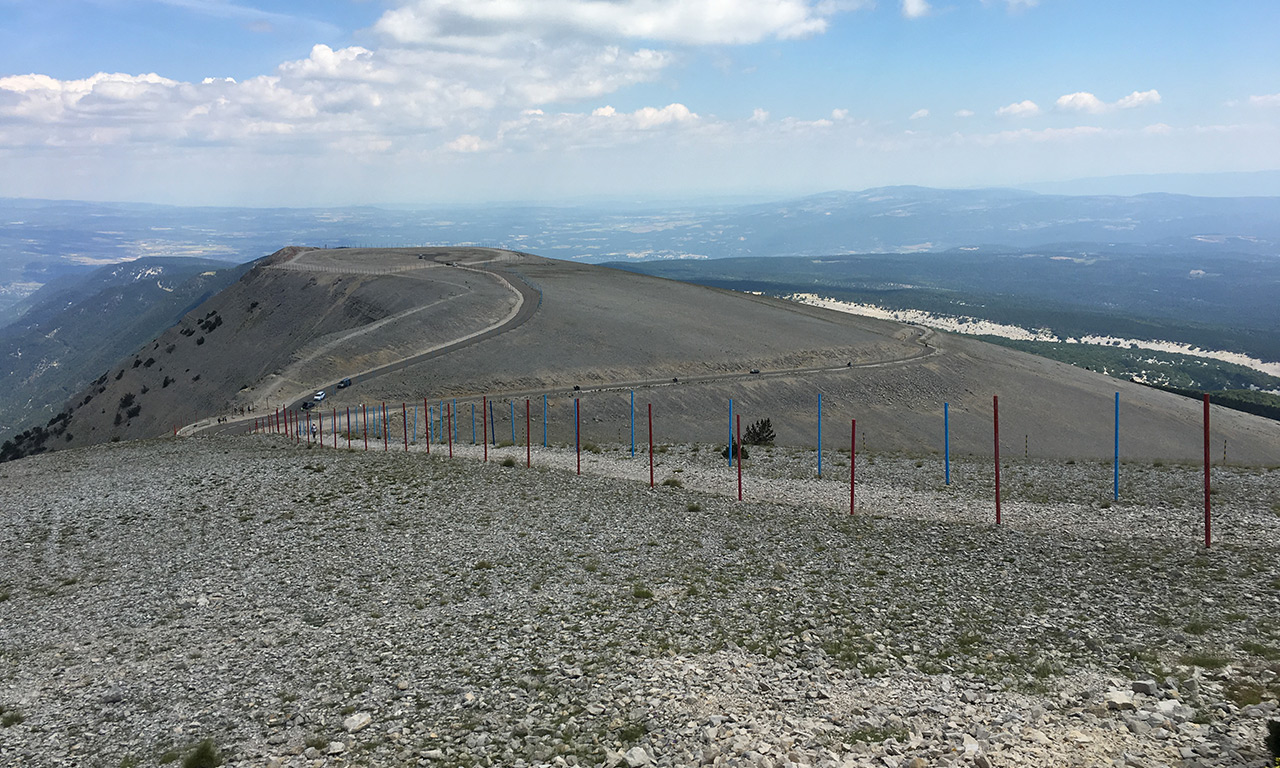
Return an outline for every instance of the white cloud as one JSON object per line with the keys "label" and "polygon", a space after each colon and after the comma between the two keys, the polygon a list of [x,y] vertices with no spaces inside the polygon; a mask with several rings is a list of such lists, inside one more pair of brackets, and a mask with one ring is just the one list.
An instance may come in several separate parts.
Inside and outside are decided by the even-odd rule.
{"label": "white cloud", "polygon": [[957,117],[966,118],[972,117],[976,114],[972,110],[966,109],[960,109],[953,114]]}
{"label": "white cloud", "polygon": [[1265,95],[1251,95],[1249,99],[1250,104],[1254,106],[1271,107],[1275,107],[1280,106],[1280,93]]}
{"label": "white cloud", "polygon": [[919,18],[929,14],[931,10],[931,8],[927,0],[902,0],[902,13],[904,17],[911,19]]}
{"label": "white cloud", "polygon": [[[264,148],[289,137],[292,152],[319,156],[345,137],[347,147],[380,147],[388,140],[399,150],[429,152],[442,146],[454,152],[476,146],[465,138],[496,135],[504,120],[527,109],[599,99],[629,87],[658,79],[678,61],[681,54],[628,43],[637,39],[689,44],[728,44],[803,37],[822,33],[833,16],[872,4],[870,0],[741,0],[732,3],[683,0],[404,0],[384,13],[366,39],[375,44],[335,48],[318,43],[305,58],[282,62],[274,72],[242,80],[214,77],[186,83],[152,74],[101,74],[65,81],[39,74],[0,77],[0,116],[6,147],[144,145],[158,151],[165,142],[182,146],[217,144]],[[156,0],[199,13],[289,23],[301,18],[265,13],[221,0]],[[698,119],[686,106],[676,105],[630,112],[628,125],[634,129]]]}
{"label": "white cloud", "polygon": [[318,79],[372,82],[389,82],[396,79],[393,73],[386,69],[379,69],[375,63],[373,51],[357,46],[340,49],[336,51],[324,44],[316,44],[307,59],[285,62],[279,66],[278,71],[285,76],[301,79]]}
{"label": "white cloud", "polygon": [[1173,131],[1172,127],[1164,123],[1157,123],[1146,126],[1142,129],[1143,133],[1149,135],[1170,135]]}
{"label": "white cloud", "polygon": [[1058,98],[1056,102],[1056,107],[1061,110],[1083,112],[1093,114],[1099,114],[1116,109],[1130,109],[1159,104],[1162,96],[1155,89],[1147,91],[1141,92],[1135,91],[1129,95],[1111,103],[1104,102],[1093,94],[1088,92],[1080,92],[1064,95]]}
{"label": "white cloud", "polygon": [[749,44],[771,38],[794,39],[825,33],[832,15],[862,6],[864,2],[820,0],[736,0],[732,2],[706,2],[702,0],[414,0],[407,5],[385,12],[373,29],[399,45],[439,45],[472,49],[496,38],[527,35],[544,39],[577,38],[650,40],[686,44]]}
{"label": "white cloud", "polygon": [[528,151],[551,152],[585,148],[613,147],[653,140],[666,141],[671,133],[700,130],[704,123],[701,117],[679,102],[661,107],[644,107],[631,112],[622,112],[609,105],[598,107],[588,113],[574,112],[548,113],[542,110],[525,110],[518,118],[506,121],[499,126],[494,140],[482,143],[479,149],[503,148]]}
{"label": "white cloud", "polygon": [[1012,103],[996,110],[996,115],[1002,117],[1031,117],[1040,113],[1040,108],[1035,102],[1028,100]]}
{"label": "white cloud", "polygon": [[829,119],[821,118],[814,120],[803,120],[793,117],[785,117],[780,122],[780,126],[784,131],[791,132],[795,132],[824,131],[833,127],[835,123]]}
{"label": "white cloud", "polygon": [[770,115],[769,112],[761,108],[755,108],[749,120],[752,123],[763,123],[768,121]]}
{"label": "white cloud", "polygon": [[1061,110],[1078,111],[1096,114],[1106,111],[1107,105],[1090,92],[1077,92],[1059,97],[1056,102],[1056,107]]}
{"label": "white cloud", "polygon": [[832,110],[831,115],[831,119],[836,122],[847,120],[849,115],[849,110],[837,108]]}
{"label": "white cloud", "polygon": [[1129,95],[1115,102],[1115,106],[1121,109],[1129,109],[1159,104],[1162,100],[1160,94],[1154,89],[1142,92],[1135,91]]}
{"label": "white cloud", "polygon": [[924,108],[919,109],[910,115],[909,120],[916,120],[928,117],[929,115],[929,110]]}

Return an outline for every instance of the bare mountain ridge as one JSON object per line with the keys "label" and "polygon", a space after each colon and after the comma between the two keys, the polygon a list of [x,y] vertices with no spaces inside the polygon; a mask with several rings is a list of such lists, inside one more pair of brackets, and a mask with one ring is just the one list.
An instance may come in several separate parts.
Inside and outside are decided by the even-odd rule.
{"label": "bare mountain ridge", "polygon": [[10,432],[15,426],[53,415],[69,397],[99,375],[102,370],[167,327],[238,278],[248,266],[232,266],[224,262],[198,259],[144,258],[135,261],[103,267],[85,275],[66,275],[45,285],[24,302],[24,313],[18,320],[0,328],[0,359],[7,362],[0,374],[0,435]]}
{"label": "bare mountain ridge", "polygon": [[[768,416],[783,444],[812,445],[817,441],[817,394],[824,399],[824,447],[848,446],[849,418],[858,418],[859,450],[935,453],[942,448],[942,403],[950,404],[952,452],[990,455],[992,395],[1000,395],[1002,451],[1054,457],[1107,459],[1111,454],[1113,393],[1121,391],[1124,457],[1194,460],[1201,450],[1197,403],[1018,352],[908,326],[846,315],[777,300],[516,253],[481,249],[310,250],[292,247],[259,262],[236,284],[204,303],[74,399],[64,419],[48,426],[48,448],[167,434],[181,424],[226,430],[214,420],[252,406],[259,417],[348,375],[358,376],[354,387],[331,393],[323,408],[330,413],[361,404],[459,400],[459,439],[470,439],[469,410],[485,395],[498,399],[496,435],[510,437],[514,410],[518,439],[524,438],[523,400],[531,400],[532,419],[540,421],[542,394],[549,395],[548,433],[552,442],[573,442],[573,397],[581,398],[583,439],[599,443],[629,440],[629,391],[634,389],[644,439],[643,411],[652,402],[658,442],[726,442],[729,398],[745,421]],[[1280,423],[1215,408],[1213,444],[1229,443],[1232,462],[1280,464]],[[400,369],[359,376],[438,346],[437,355]],[[496,327],[495,335],[454,347],[451,343]]]}

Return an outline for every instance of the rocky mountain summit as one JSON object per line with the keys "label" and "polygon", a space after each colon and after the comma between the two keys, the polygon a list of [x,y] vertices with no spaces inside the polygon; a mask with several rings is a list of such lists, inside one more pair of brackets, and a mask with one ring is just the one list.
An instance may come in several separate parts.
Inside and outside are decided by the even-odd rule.
{"label": "rocky mountain summit", "polygon": [[230,766],[888,766],[1266,766],[1266,721],[1280,718],[1280,468],[1214,467],[1214,546],[1203,548],[1197,466],[1125,464],[1121,498],[1111,500],[1109,464],[1054,460],[1005,462],[1003,524],[992,524],[990,460],[954,461],[948,486],[934,457],[858,453],[857,515],[848,514],[848,453],[829,452],[819,480],[812,451],[754,447],[738,502],[735,474],[713,445],[660,445],[651,489],[647,459],[615,445],[584,453],[580,477],[572,448],[535,449],[526,469],[524,447],[453,447],[347,451],[262,435],[117,443],[29,458],[0,466],[0,764],[11,766],[152,766],[214,756]]}

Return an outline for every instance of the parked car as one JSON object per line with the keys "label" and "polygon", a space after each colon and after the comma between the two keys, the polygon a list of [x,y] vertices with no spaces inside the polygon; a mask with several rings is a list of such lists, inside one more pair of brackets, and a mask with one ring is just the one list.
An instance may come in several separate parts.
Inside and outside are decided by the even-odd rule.
{"label": "parked car", "polygon": [[306,411],[316,407],[316,403],[312,401],[305,401],[300,405],[301,410]]}
{"label": "parked car", "polygon": [[325,390],[317,391],[313,397],[313,400],[318,403],[321,402],[326,398],[327,394]]}
{"label": "parked car", "polygon": [[348,387],[352,385],[352,382],[350,378],[343,378],[337,385],[337,389],[343,389]]}
{"label": "parked car", "polygon": [[758,369],[751,369],[749,374],[760,374],[760,370]]}

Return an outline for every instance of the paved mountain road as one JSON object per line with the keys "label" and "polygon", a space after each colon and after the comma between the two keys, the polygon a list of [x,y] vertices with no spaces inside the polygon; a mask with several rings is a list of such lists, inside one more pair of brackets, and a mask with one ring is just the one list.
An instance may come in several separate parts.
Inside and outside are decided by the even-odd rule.
{"label": "paved mountain road", "polygon": [[[387,375],[495,337],[519,327],[533,317],[540,305],[540,292],[516,272],[501,270],[502,259],[494,259],[446,265],[433,262],[419,267],[391,268],[373,274],[396,274],[425,268],[464,269],[483,272],[501,281],[520,298],[517,305],[507,317],[484,330],[432,348],[400,360],[350,375],[353,385]],[[757,374],[746,372],[699,375],[675,379],[653,378],[614,382],[604,385],[586,386],[578,390],[562,387],[488,393],[491,398],[530,398],[544,395],[567,395],[686,385],[796,376],[912,364],[937,354],[942,350],[928,343],[937,335],[932,329],[917,326],[915,341],[920,347],[913,354],[852,364],[764,370]],[[266,412],[233,417],[227,422],[206,421],[183,429],[181,434],[240,434],[250,430],[254,418],[262,418]],[[316,265],[297,261],[309,252],[305,252],[274,268],[308,271],[346,271],[339,267],[328,264]],[[283,407],[295,410],[312,396],[310,391],[289,400]],[[357,265],[352,273],[368,274],[376,268]],[[352,336],[367,331],[368,326],[353,331]],[[321,387],[330,392],[335,383]],[[424,308],[419,308],[402,314],[407,315]],[[394,318],[388,318],[378,322],[385,323]]]}

